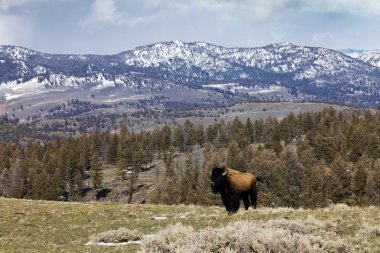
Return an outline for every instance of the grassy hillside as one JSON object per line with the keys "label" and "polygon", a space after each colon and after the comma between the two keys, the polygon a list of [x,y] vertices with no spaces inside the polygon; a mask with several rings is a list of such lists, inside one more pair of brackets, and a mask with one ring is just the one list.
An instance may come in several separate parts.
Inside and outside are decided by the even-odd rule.
{"label": "grassy hillside", "polygon": [[[338,205],[329,208],[312,210],[279,208],[275,209],[263,208],[246,212],[242,210],[234,215],[227,215],[223,209],[218,207],[146,205],[129,205],[113,203],[72,203],[8,199],[0,198],[0,252],[134,252],[143,249],[147,250],[167,248],[171,249],[175,248],[190,249],[198,246],[195,241],[202,242],[208,242],[204,238],[218,237],[227,231],[230,238],[232,231],[238,230],[236,236],[241,237],[241,233],[250,229],[254,229],[252,237],[260,238],[264,237],[278,242],[283,233],[288,233],[292,240],[294,234],[312,241],[317,249],[341,249],[341,252],[380,252],[380,209],[376,207],[369,207],[363,208]],[[144,235],[154,235],[147,239],[143,239],[142,245],[131,245],[114,247],[94,246],[84,246],[93,236],[99,233],[120,228],[133,229]],[[237,247],[238,243],[245,243],[246,238],[234,239],[220,244],[219,239],[214,238],[217,245],[211,246],[217,250],[224,247]],[[266,237],[276,236],[278,231],[280,238],[275,239]],[[206,249],[210,246],[198,245]],[[156,217],[167,217],[160,219]]]}

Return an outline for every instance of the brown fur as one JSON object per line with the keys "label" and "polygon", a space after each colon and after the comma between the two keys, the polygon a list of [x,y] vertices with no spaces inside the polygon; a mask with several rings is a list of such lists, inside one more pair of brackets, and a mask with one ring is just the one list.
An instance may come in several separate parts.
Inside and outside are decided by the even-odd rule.
{"label": "brown fur", "polygon": [[222,198],[222,201],[226,208],[228,212],[235,212],[239,209],[240,203],[241,198],[244,203],[246,211],[250,204],[256,209],[257,196],[257,192],[256,181],[259,179],[250,173],[243,173],[230,168],[222,168],[214,168],[212,169],[210,178],[212,183],[212,189],[214,193],[219,192]]}
{"label": "brown fur", "polygon": [[243,173],[233,169],[229,168],[227,168],[227,177],[229,184],[231,193],[239,193],[239,194],[243,192],[249,191],[250,187],[255,183],[255,176],[254,176],[250,173]]}

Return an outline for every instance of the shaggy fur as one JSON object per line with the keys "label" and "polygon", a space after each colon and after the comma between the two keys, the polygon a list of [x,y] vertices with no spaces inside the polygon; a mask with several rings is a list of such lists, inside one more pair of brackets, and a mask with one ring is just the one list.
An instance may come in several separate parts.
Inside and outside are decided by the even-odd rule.
{"label": "shaggy fur", "polygon": [[220,193],[223,203],[226,209],[229,213],[233,213],[238,211],[240,204],[240,199],[244,201],[245,210],[248,210],[250,203],[255,209],[257,204],[257,192],[256,181],[261,181],[261,179],[257,178],[253,175],[249,173],[242,173],[238,171],[228,168],[221,168],[217,167],[212,169],[210,177],[211,181],[211,185],[213,193]]}

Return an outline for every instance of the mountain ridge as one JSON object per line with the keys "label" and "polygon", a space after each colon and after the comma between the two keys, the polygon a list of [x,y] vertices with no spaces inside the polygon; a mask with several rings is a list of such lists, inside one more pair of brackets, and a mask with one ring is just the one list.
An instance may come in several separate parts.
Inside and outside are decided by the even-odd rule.
{"label": "mountain ridge", "polygon": [[204,42],[195,42],[168,41],[141,46],[112,55],[80,54],[54,54],[42,53],[22,47],[12,46],[0,46],[0,87],[12,82],[21,84],[33,79],[47,88],[56,86],[83,89],[100,85],[138,87],[155,84],[159,86],[168,85],[180,85],[198,88],[208,84],[223,83],[237,83],[244,86],[254,86],[265,87],[269,85],[280,85],[286,87],[294,95],[305,94],[313,99],[330,102],[350,104],[373,105],[379,100],[380,82],[380,68],[368,62],[351,57],[341,52],[326,48],[316,47],[300,46],[287,42],[272,44],[261,47],[223,47]]}

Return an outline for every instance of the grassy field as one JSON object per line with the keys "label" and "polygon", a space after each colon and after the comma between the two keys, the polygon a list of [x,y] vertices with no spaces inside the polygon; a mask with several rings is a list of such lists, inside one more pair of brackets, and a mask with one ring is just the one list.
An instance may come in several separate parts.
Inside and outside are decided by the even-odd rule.
{"label": "grassy field", "polygon": [[[329,240],[339,241],[348,247],[340,252],[380,252],[380,209],[376,207],[359,208],[342,205],[336,205],[328,208],[311,210],[282,208],[260,208],[256,210],[241,211],[233,215],[227,215],[223,209],[218,207],[145,205],[129,205],[103,202],[99,203],[72,203],[8,199],[0,198],[0,252],[135,252],[141,250],[141,245],[114,246],[110,247],[100,246],[85,246],[91,237],[99,233],[122,228],[138,230],[142,235],[155,235],[161,231],[170,231],[172,225],[181,223],[184,227],[191,226],[192,233],[196,236],[199,231],[204,234],[206,230],[214,229],[213,233],[221,233],[219,228],[229,226],[239,226],[240,222],[251,222],[249,224],[256,224],[259,229],[269,222],[279,221],[282,225],[288,223],[293,227],[297,224],[306,228],[311,222],[314,227],[309,233],[315,233],[316,238],[325,235]],[[144,239],[142,248],[148,250],[148,246],[144,247]],[[270,228],[271,234],[276,225]],[[156,217],[167,217],[164,219],[156,219]]]}

